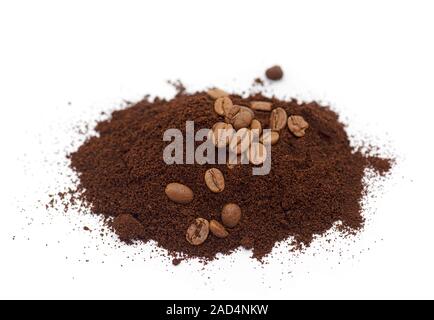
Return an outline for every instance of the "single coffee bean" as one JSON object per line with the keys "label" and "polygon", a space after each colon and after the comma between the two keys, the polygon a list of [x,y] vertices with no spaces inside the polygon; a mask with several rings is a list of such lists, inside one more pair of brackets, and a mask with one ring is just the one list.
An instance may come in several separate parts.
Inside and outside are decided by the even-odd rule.
{"label": "single coffee bean", "polygon": [[266,144],[268,143],[272,145],[276,144],[278,142],[279,138],[279,133],[276,131],[268,131],[262,135],[260,139],[260,141],[262,144]]}
{"label": "single coffee bean", "polygon": [[241,209],[237,204],[231,203],[227,203],[223,208],[221,214],[222,221],[224,225],[230,228],[235,227],[239,222],[241,218],[242,212],[241,214]]}
{"label": "single coffee bean", "polygon": [[255,165],[259,165],[265,162],[267,155],[267,151],[265,147],[262,143],[256,142],[258,143],[254,143],[250,146],[249,153],[249,159],[251,163]]}
{"label": "single coffee bean", "polygon": [[235,133],[235,131],[232,126],[233,125],[223,122],[217,122],[213,127],[211,131],[210,132],[213,144],[219,148],[222,148],[226,146],[230,142],[232,138]]}
{"label": "single coffee bean", "polygon": [[231,123],[236,130],[249,127],[254,117],[254,114],[252,110],[246,107],[240,107],[240,109],[238,113],[232,118],[230,123]]}
{"label": "single coffee bean", "polygon": [[305,131],[309,126],[309,125],[304,119],[302,116],[293,115],[288,118],[288,127],[291,132],[297,137],[302,137],[305,135]]}
{"label": "single coffee bean", "polygon": [[231,151],[237,154],[241,154],[248,150],[253,138],[252,134],[250,130],[246,128],[241,128],[233,136],[229,146]]}
{"label": "single coffee bean", "polygon": [[251,109],[251,108],[244,106],[240,106],[240,110],[243,110],[250,113],[252,115],[252,119],[256,117],[255,116],[254,110]]}
{"label": "single coffee bean", "polygon": [[221,97],[216,99],[214,105],[214,109],[217,114],[221,116],[222,116],[225,114],[225,110],[229,109],[233,107],[233,104],[230,98],[226,96],[225,97]]}
{"label": "single coffee bean", "polygon": [[232,123],[231,122],[235,116],[239,113],[240,109],[240,107],[239,105],[235,105],[231,103],[232,104],[224,104],[223,107],[224,116],[229,120],[228,123]]}
{"label": "single coffee bean", "polygon": [[226,92],[222,90],[217,88],[213,88],[208,90],[207,93],[211,98],[216,99],[221,97],[225,97],[230,95]]}
{"label": "single coffee bean", "polygon": [[209,228],[212,234],[219,238],[226,238],[229,234],[225,227],[217,221],[215,220],[211,220],[209,224]]}
{"label": "single coffee bean", "polygon": [[278,80],[282,79],[283,75],[283,71],[280,66],[276,65],[266,70],[266,77],[271,80]]}
{"label": "single coffee bean", "polygon": [[225,187],[225,182],[223,174],[219,169],[215,168],[211,168],[206,171],[205,176],[205,182],[208,187],[211,191],[215,193],[219,193],[223,191]]}
{"label": "single coffee bean", "polygon": [[194,196],[193,192],[190,188],[185,185],[178,183],[170,183],[165,187],[165,192],[169,199],[177,203],[184,204],[188,203],[192,201]]}
{"label": "single coffee bean", "polygon": [[[129,242],[132,240],[138,239],[146,237],[146,229],[143,224],[132,215],[127,213],[128,214],[121,214],[115,217],[112,223],[114,230],[119,237],[123,241]],[[89,227],[86,229],[90,231]]]}
{"label": "single coffee bean", "polygon": [[197,218],[190,226],[187,230],[186,234],[186,238],[189,243],[196,246],[201,244],[204,243],[207,238],[209,234],[209,222],[206,220],[202,218]]}
{"label": "single coffee bean", "polygon": [[222,103],[217,103],[218,99],[222,99],[223,98],[218,98],[214,104],[214,110],[218,115],[223,116],[224,114],[223,106]]}
{"label": "single coffee bean", "polygon": [[260,136],[262,132],[262,126],[260,121],[256,119],[253,119],[250,125],[250,128],[252,132],[252,134],[257,134],[255,135]]}
{"label": "single coffee bean", "polygon": [[288,117],[286,111],[282,108],[278,107],[271,112],[270,119],[270,126],[272,130],[278,131],[284,128],[286,125]]}
{"label": "single coffee bean", "polygon": [[251,107],[253,110],[264,111],[271,111],[272,109],[272,104],[271,102],[259,101],[255,101],[251,102]]}

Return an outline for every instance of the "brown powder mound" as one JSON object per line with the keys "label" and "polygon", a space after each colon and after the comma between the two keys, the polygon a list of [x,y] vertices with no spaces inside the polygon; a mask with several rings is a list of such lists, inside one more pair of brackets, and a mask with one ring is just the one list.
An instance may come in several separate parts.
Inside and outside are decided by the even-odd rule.
{"label": "brown powder mound", "polygon": [[[299,104],[294,100],[288,102],[264,97],[259,94],[244,99],[237,95],[229,96],[235,104],[247,106],[252,100],[271,101],[274,108],[281,107],[290,115],[301,115],[310,125],[304,137],[296,139],[287,128],[281,130],[279,142],[272,147],[272,168],[270,174],[263,176],[252,176],[252,165],[243,165],[230,169],[225,165],[166,165],[163,161],[163,150],[169,144],[162,139],[164,131],[169,128],[179,128],[185,135],[185,121],[195,120],[195,129],[210,128],[221,119],[213,110],[214,101],[206,93],[180,94],[170,101],[157,99],[152,102],[145,100],[123,110],[114,112],[111,119],[99,123],[96,128],[99,135],[89,139],[70,157],[72,166],[79,173],[79,189],[84,200],[91,204],[92,212],[115,218],[112,225],[121,239],[127,242],[137,239],[145,241],[154,240],[169,252],[211,259],[218,253],[229,253],[240,246],[253,249],[254,257],[261,258],[268,254],[277,242],[293,237],[298,245],[309,245],[315,235],[325,234],[336,222],[341,222],[343,230],[356,231],[363,227],[364,220],[361,210],[361,201],[365,188],[363,181],[365,168],[372,167],[383,175],[390,169],[391,160],[367,156],[351,147],[344,126],[333,111],[314,102]],[[210,235],[202,245],[194,246],[186,241],[186,231],[196,218],[213,219],[220,221],[221,208],[228,202],[239,204],[243,214],[240,223],[229,231],[229,237],[221,238]],[[172,182],[184,183],[194,191],[194,199],[190,204],[178,204],[170,201],[165,194],[165,186]],[[204,180],[205,171],[213,167],[219,168],[225,176],[225,190],[220,193],[212,193],[206,186]],[[255,111],[256,117],[265,128],[269,127],[269,112]]]}

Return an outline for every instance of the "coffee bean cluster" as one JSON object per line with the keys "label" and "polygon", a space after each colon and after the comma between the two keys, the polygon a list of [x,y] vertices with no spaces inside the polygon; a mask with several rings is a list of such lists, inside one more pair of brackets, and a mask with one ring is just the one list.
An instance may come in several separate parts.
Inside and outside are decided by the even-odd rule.
{"label": "coffee bean cluster", "polygon": [[[230,147],[239,157],[243,154],[248,152],[250,162],[254,165],[261,165],[266,159],[267,153],[264,144],[269,143],[273,145],[279,142],[279,133],[286,125],[294,137],[302,138],[309,126],[302,116],[294,115],[288,116],[283,108],[273,108],[272,102],[260,101],[254,101],[250,103],[250,108],[234,104],[227,93],[220,89],[214,88],[206,92],[214,101],[214,111],[225,120],[215,123],[210,132],[211,140],[217,148]],[[228,203],[222,208],[220,217],[221,221],[213,220],[209,221],[199,217],[187,228],[186,239],[191,245],[200,245],[205,242],[211,232],[215,237],[224,238],[229,236],[228,228],[234,228],[240,221],[242,217],[241,207],[234,203]],[[171,201],[181,204],[190,203],[194,197],[193,191],[188,186],[178,183],[171,183],[166,186],[165,193]],[[218,168],[211,168],[205,172],[204,181],[209,190],[214,193],[222,193],[225,188],[225,179],[223,174]],[[255,111],[270,112],[270,126],[271,132],[262,133],[263,126],[260,121],[255,118]],[[259,135],[259,142],[253,142],[254,134]],[[228,168],[232,169],[236,166],[228,163]],[[238,158],[236,164],[240,163]]]}
{"label": "coffee bean cluster", "polygon": [[191,224],[187,230],[186,235],[186,239],[190,244],[195,245],[199,245],[205,242],[210,232],[215,236],[219,238],[225,238],[230,235],[226,228],[232,228],[236,226],[241,219],[241,208],[237,204],[231,203],[227,203],[223,208],[221,212],[221,217],[222,223],[216,220],[209,221],[202,218],[198,218]]}

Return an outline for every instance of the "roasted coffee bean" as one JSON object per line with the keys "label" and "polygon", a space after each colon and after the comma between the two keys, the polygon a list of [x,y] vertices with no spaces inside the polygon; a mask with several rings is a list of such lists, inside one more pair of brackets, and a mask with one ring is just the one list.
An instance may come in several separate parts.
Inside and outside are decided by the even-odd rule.
{"label": "roasted coffee bean", "polygon": [[260,141],[262,144],[266,144],[269,143],[272,145],[276,144],[278,142],[279,138],[279,133],[276,131],[267,131],[261,136]]}
{"label": "roasted coffee bean", "polygon": [[196,246],[201,244],[204,243],[207,238],[209,234],[209,222],[206,220],[202,218],[197,218],[190,226],[187,230],[186,234],[186,238],[189,243]]}
{"label": "roasted coffee bean", "polygon": [[249,159],[251,163],[255,165],[259,165],[265,162],[267,155],[267,151],[265,147],[262,143],[256,142],[258,143],[254,143],[250,146],[249,153]]}
{"label": "roasted coffee bean", "polygon": [[235,131],[232,126],[233,125],[223,122],[217,122],[213,127],[211,131],[210,132],[213,144],[219,148],[223,148],[224,147],[230,142],[232,138],[235,133]]}
{"label": "roasted coffee bean", "polygon": [[192,201],[194,196],[193,192],[190,188],[185,185],[178,183],[170,183],[165,187],[165,192],[169,199],[177,203],[184,204],[188,203]]}
{"label": "roasted coffee bean", "polygon": [[250,130],[246,128],[242,128],[237,131],[236,134],[234,134],[230,143],[230,150],[234,153],[239,154],[243,153],[248,150],[249,147],[252,142],[253,137],[251,132]]}
{"label": "roasted coffee bean", "polygon": [[240,110],[243,110],[250,113],[252,115],[252,119],[256,118],[255,117],[254,109],[253,111],[251,108],[244,106],[240,106]]}
{"label": "roasted coffee bean", "polygon": [[232,118],[230,123],[233,125],[234,129],[239,130],[237,129],[245,128],[249,127],[254,117],[254,114],[252,110],[246,107],[240,107],[240,109],[238,113]]}
{"label": "roasted coffee bean", "polygon": [[217,114],[221,116],[225,115],[225,110],[228,110],[232,108],[233,106],[233,104],[230,98],[226,96],[225,97],[221,97],[216,99],[214,105],[214,109]]}
{"label": "roasted coffee bean", "polygon": [[242,214],[241,209],[237,204],[231,203],[227,203],[223,208],[221,214],[222,221],[224,225],[230,228],[234,227],[239,223]]}
{"label": "roasted coffee bean", "polygon": [[209,224],[209,228],[210,230],[213,235],[219,238],[226,238],[229,234],[225,227],[217,221],[215,220],[211,220]]}
{"label": "roasted coffee bean", "polygon": [[232,121],[234,118],[239,112],[241,107],[239,105],[229,104],[228,103],[223,105],[223,109],[224,115],[227,120],[228,123],[232,123]]}
{"label": "roasted coffee bean", "polygon": [[271,112],[270,119],[270,126],[272,130],[278,131],[282,129],[286,126],[288,117],[286,111],[282,108],[278,107]]}
{"label": "roasted coffee bean", "polygon": [[297,137],[302,137],[305,135],[305,131],[309,126],[309,124],[304,120],[303,116],[293,115],[288,118],[288,127],[291,132]]}
{"label": "roasted coffee bean", "polygon": [[272,109],[272,104],[271,102],[259,101],[252,101],[251,103],[251,107],[253,110],[264,111],[271,111]]}
{"label": "roasted coffee bean", "polygon": [[280,66],[276,65],[266,70],[266,77],[271,80],[275,80],[274,81],[282,79],[283,75],[283,71]]}
{"label": "roasted coffee bean", "polygon": [[207,186],[211,191],[215,193],[219,193],[223,191],[225,187],[225,180],[223,174],[219,169],[215,168],[210,168],[212,169],[207,170],[205,174],[205,182]]}
{"label": "roasted coffee bean", "polygon": [[252,134],[256,134],[256,135],[260,136],[262,132],[262,126],[260,121],[256,119],[253,119],[250,125],[250,128],[252,132]]}
{"label": "roasted coffee bean", "polygon": [[217,88],[213,88],[208,90],[207,93],[211,98],[216,99],[221,97],[225,97],[230,95],[226,92],[222,90]]}

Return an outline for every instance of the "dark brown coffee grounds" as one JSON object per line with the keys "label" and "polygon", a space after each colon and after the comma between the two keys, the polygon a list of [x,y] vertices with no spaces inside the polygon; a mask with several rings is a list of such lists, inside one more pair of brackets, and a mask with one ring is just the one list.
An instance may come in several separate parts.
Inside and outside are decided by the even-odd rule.
{"label": "dark brown coffee grounds", "polygon": [[[365,169],[372,168],[384,176],[391,168],[391,160],[367,155],[351,147],[343,124],[339,122],[337,114],[328,108],[315,103],[301,103],[268,98],[258,94],[245,98],[235,95],[229,95],[235,105],[249,106],[251,101],[268,101],[273,103],[273,108],[282,107],[288,115],[300,115],[310,125],[301,139],[291,134],[287,127],[281,130],[279,141],[272,148],[272,168],[270,174],[263,176],[252,176],[252,165],[243,165],[230,169],[225,165],[166,165],[163,161],[163,151],[167,143],[162,140],[165,129],[178,128],[185,134],[185,121],[195,120],[195,129],[210,128],[221,119],[214,111],[214,100],[205,93],[187,94],[183,91],[170,101],[159,99],[152,101],[146,99],[123,110],[113,112],[110,120],[100,122],[96,128],[98,135],[90,138],[75,152],[70,155],[72,168],[79,174],[79,194],[95,214],[101,214],[114,219],[110,224],[121,240],[129,243],[137,239],[145,241],[153,240],[171,253],[179,253],[186,256],[213,259],[218,252],[227,254],[241,246],[253,250],[254,257],[260,259],[269,253],[277,242],[293,238],[297,248],[309,245],[315,236],[324,234],[337,223],[341,223],[341,229],[351,233],[362,229],[364,221],[361,208],[361,201],[366,187],[363,183]],[[220,238],[210,235],[202,245],[194,246],[186,241],[186,231],[196,218],[221,221],[220,212],[226,203],[236,203],[242,208],[242,220],[229,231],[229,236]],[[181,204],[170,201],[165,194],[166,185],[173,182],[179,182],[191,188],[195,197],[190,203]],[[205,172],[212,167],[218,168],[225,176],[225,190],[219,193],[210,192],[204,181]],[[264,128],[269,128],[270,112],[255,111],[256,118],[261,122]],[[175,265],[181,260],[174,260]]]}
{"label": "dark brown coffee grounds", "polygon": [[133,240],[137,240],[142,238],[145,234],[145,230],[143,225],[136,219],[132,215],[128,214],[121,214],[116,216],[113,221],[112,226],[114,230],[121,240],[129,243]]}
{"label": "dark brown coffee grounds", "polygon": [[382,176],[383,176],[389,172],[392,166],[393,161],[389,160],[391,159],[386,159],[378,157],[367,157],[368,162],[371,167]]}

